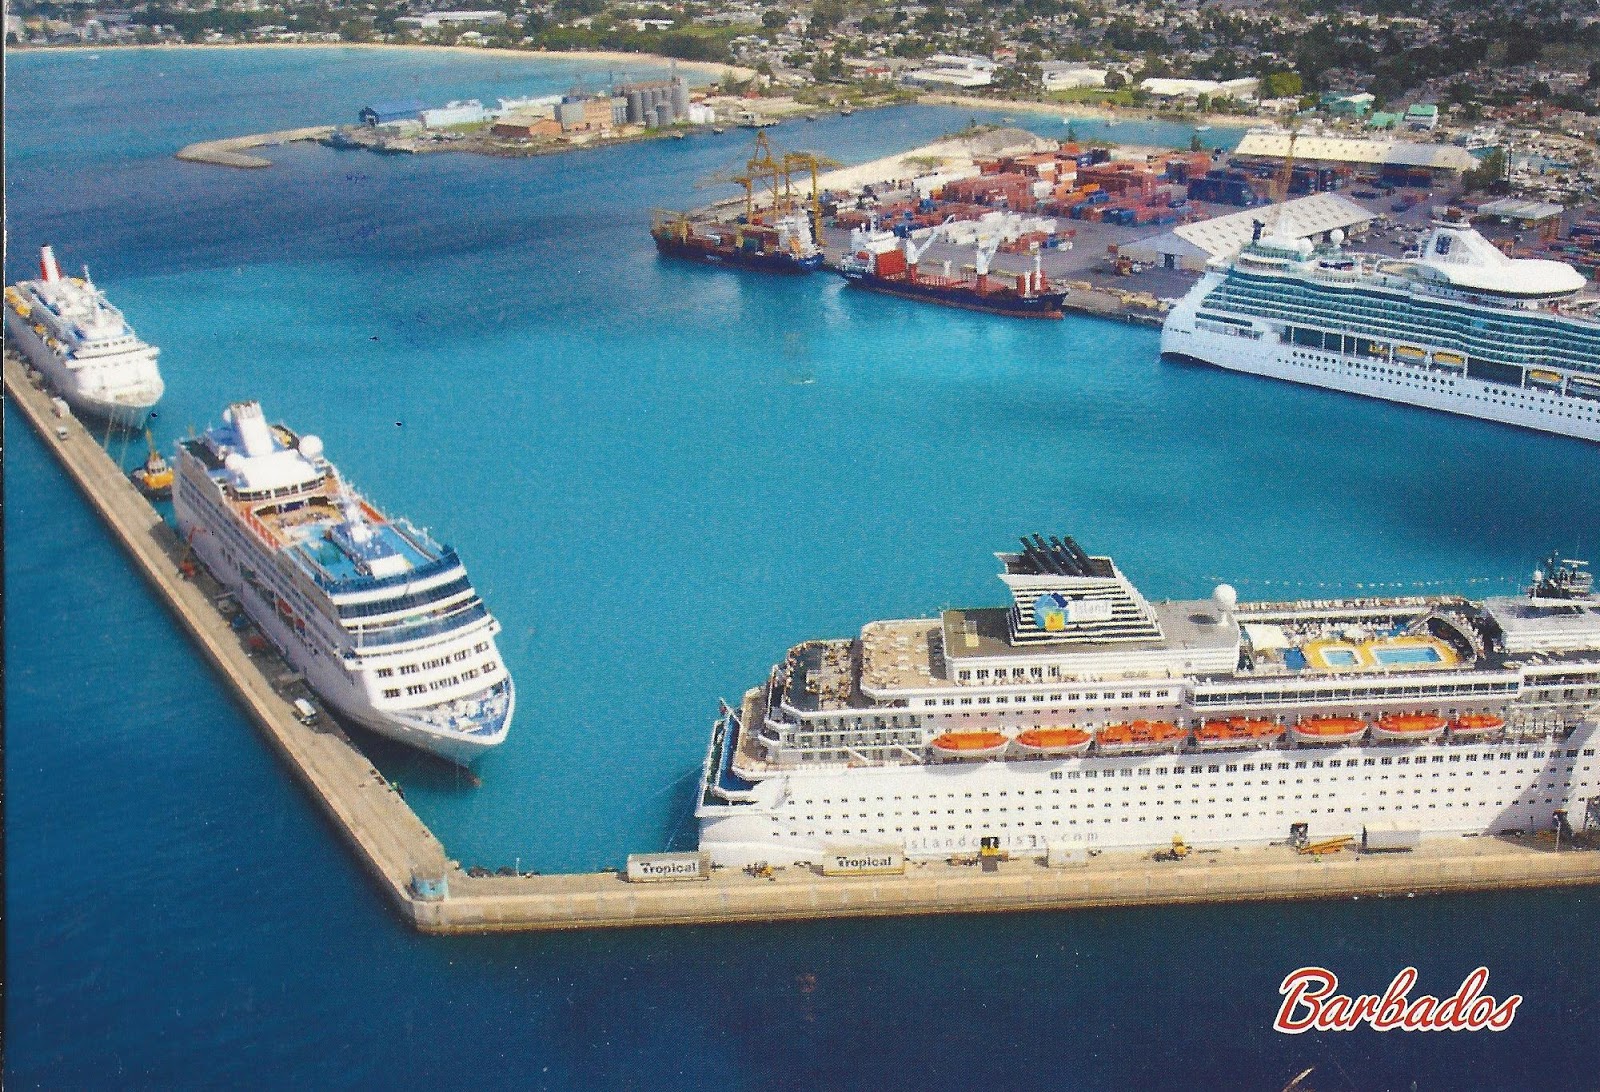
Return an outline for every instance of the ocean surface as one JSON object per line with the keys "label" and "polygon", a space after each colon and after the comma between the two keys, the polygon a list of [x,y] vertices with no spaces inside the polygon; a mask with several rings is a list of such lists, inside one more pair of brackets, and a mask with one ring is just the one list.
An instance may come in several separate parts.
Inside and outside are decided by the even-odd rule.
{"label": "ocean surface", "polygon": [[[848,292],[833,277],[763,278],[658,260],[646,233],[650,211],[716,195],[696,184],[746,152],[740,132],[522,160],[275,148],[269,170],[237,171],[177,162],[170,153],[191,140],[346,119],[372,99],[496,97],[602,85],[616,65],[383,50],[159,50],[9,56],[6,73],[7,281],[28,274],[41,241],[98,281],[161,352],[168,390],[154,428],[163,447],[242,397],[325,441],[331,458],[374,499],[456,545],[504,631],[499,644],[520,690],[510,741],[479,765],[480,786],[388,748],[376,758],[460,861],[554,871],[619,865],[628,852],[693,845],[692,793],[718,697],[734,700],[798,639],[853,633],[863,621],[1001,601],[993,555],[1026,531],[1072,533],[1154,596],[1202,596],[1224,579],[1252,598],[1405,590],[1510,591],[1552,549],[1600,560],[1600,453],[1591,445],[1158,360],[1156,332],[1080,318],[1029,324]],[[209,1085],[597,1088],[1279,1088],[1309,1065],[1317,1088],[1592,1088],[1600,999],[1594,891],[436,941],[403,931],[36,441],[8,408],[5,456],[6,1081],[14,1087]],[[1305,963],[1333,968],[1352,991],[1378,991],[1406,964],[1444,993],[1482,963],[1494,992],[1528,999],[1503,1035],[1277,1035],[1269,1030],[1283,975]],[[772,139],[859,163],[997,116],[906,106],[779,126]],[[1187,146],[1186,126],[1121,122],[1115,139]],[[1058,117],[1016,119],[1061,136]]]}

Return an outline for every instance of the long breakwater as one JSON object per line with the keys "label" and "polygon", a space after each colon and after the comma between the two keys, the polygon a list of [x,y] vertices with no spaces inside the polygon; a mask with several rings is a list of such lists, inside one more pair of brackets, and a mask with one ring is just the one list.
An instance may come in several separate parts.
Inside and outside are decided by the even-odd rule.
{"label": "long breakwater", "polygon": [[619,873],[495,876],[469,875],[349,737],[327,717],[303,724],[282,682],[289,671],[272,652],[253,650],[217,606],[223,593],[202,570],[185,576],[186,547],[79,420],[60,414],[21,362],[7,355],[3,377],[8,395],[232,693],[275,753],[288,766],[388,902],[408,923],[429,934],[576,929],[1224,902],[1367,897],[1600,883],[1600,852],[1556,848],[1535,839],[1467,838],[1426,843],[1409,854],[1306,857],[1281,846],[1201,852],[1179,861],[1157,861],[1135,853],[1103,853],[1066,868],[1048,868],[1034,859],[1008,860],[983,869],[972,863],[913,862],[903,875],[826,876],[799,867],[756,873],[714,869],[706,880],[632,884]]}

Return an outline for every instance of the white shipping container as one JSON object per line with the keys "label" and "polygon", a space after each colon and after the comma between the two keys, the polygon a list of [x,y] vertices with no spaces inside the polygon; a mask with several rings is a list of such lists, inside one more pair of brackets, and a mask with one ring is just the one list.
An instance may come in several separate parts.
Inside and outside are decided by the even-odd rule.
{"label": "white shipping container", "polygon": [[709,879],[709,868],[706,858],[698,852],[679,853],[630,854],[627,863],[627,879],[631,882],[654,882]]}
{"label": "white shipping container", "polygon": [[1086,866],[1088,862],[1087,854],[1084,850],[1060,843],[1052,843],[1047,846],[1046,864],[1048,868],[1062,868]]}
{"label": "white shipping container", "polygon": [[824,854],[822,860],[822,873],[829,876],[850,875],[884,875],[904,873],[906,866],[903,850],[898,847],[863,847],[854,849],[830,851]]}

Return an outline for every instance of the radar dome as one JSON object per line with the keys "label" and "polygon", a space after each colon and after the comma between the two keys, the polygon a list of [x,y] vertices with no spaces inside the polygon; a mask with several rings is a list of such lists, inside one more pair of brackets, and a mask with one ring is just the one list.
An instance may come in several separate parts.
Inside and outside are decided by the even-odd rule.
{"label": "radar dome", "polygon": [[1343,245],[1347,237],[1343,229],[1336,229],[1331,232],[1329,237],[1332,244],[1337,247]]}
{"label": "radar dome", "polygon": [[1214,590],[1212,598],[1218,609],[1223,614],[1230,614],[1237,605],[1238,597],[1236,589],[1228,584],[1220,584]]}
{"label": "radar dome", "polygon": [[1314,246],[1310,240],[1305,238],[1301,238],[1295,244],[1296,250],[1303,256],[1310,256],[1314,250]]}
{"label": "radar dome", "polygon": [[323,455],[324,445],[320,438],[315,435],[306,435],[301,438],[298,447],[299,452],[309,459],[315,459]]}
{"label": "radar dome", "polygon": [[232,452],[225,457],[224,465],[227,470],[234,473],[241,473],[246,465],[246,460],[244,456],[237,452]]}

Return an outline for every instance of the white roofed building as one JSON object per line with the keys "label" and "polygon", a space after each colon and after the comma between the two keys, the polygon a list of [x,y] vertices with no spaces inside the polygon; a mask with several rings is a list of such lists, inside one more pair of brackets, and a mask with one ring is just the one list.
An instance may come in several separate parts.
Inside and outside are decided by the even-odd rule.
{"label": "white roofed building", "polygon": [[[1478,166],[1478,160],[1465,149],[1452,145],[1418,143],[1395,140],[1339,136],[1316,133],[1301,133],[1293,139],[1293,155],[1298,163],[1427,169],[1437,175],[1459,175]],[[1290,153],[1291,133],[1277,129],[1254,129],[1247,132],[1235,150],[1236,156],[1281,159]]]}
{"label": "white roofed building", "polygon": [[1358,203],[1331,192],[1293,199],[1280,205],[1267,205],[1181,226],[1169,232],[1119,246],[1118,255],[1156,266],[1201,271],[1210,260],[1231,257],[1253,240],[1258,222],[1266,225],[1266,233],[1294,239],[1325,240],[1335,230],[1343,231],[1348,238],[1363,234],[1377,216]]}

